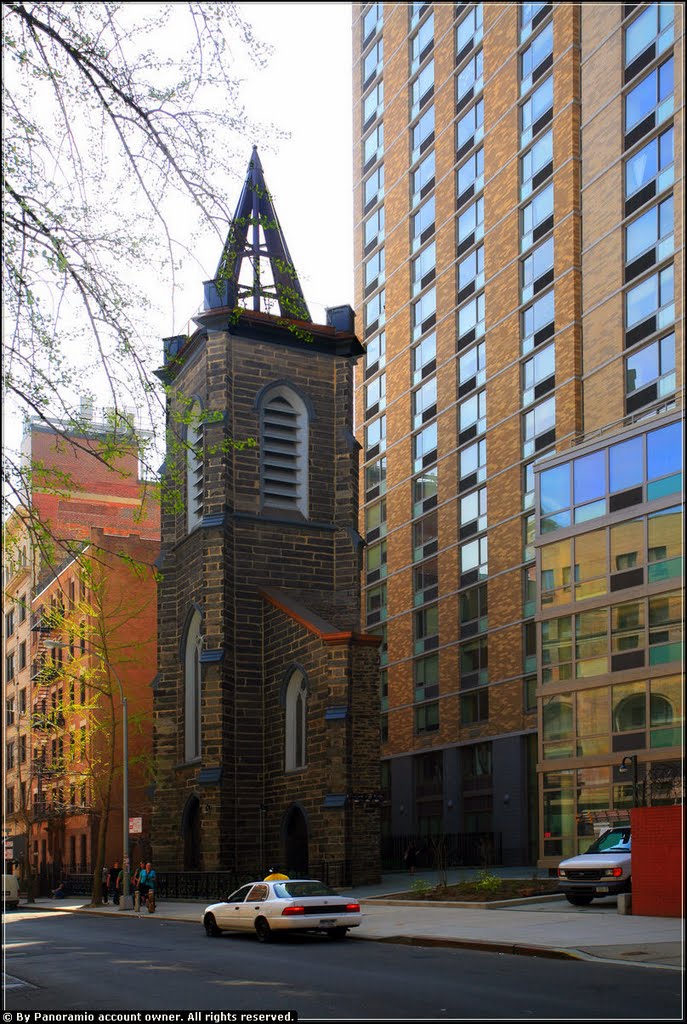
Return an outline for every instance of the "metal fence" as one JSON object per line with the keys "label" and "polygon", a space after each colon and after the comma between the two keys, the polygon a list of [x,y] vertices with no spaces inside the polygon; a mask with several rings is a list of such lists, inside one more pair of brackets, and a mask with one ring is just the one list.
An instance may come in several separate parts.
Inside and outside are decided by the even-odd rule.
{"label": "metal fence", "polygon": [[381,865],[383,871],[398,870],[405,868],[404,855],[411,842],[417,847],[416,867],[427,869],[466,867],[486,867],[503,864],[502,833],[485,832],[477,833],[445,834],[433,837],[418,837],[414,835],[383,837],[381,844]]}

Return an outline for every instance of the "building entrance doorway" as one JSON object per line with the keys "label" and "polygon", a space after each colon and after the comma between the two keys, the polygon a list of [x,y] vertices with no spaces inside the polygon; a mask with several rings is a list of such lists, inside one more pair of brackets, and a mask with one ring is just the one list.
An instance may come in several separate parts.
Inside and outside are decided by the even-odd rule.
{"label": "building entrance doorway", "polygon": [[202,861],[200,819],[200,804],[197,796],[191,795],[186,804],[182,817],[182,831],[184,847],[184,871],[200,870]]}
{"label": "building entrance doorway", "polygon": [[298,877],[307,878],[309,873],[308,864],[309,860],[308,847],[308,828],[304,813],[298,805],[293,805],[286,814],[284,829],[284,843],[286,870],[291,877]]}

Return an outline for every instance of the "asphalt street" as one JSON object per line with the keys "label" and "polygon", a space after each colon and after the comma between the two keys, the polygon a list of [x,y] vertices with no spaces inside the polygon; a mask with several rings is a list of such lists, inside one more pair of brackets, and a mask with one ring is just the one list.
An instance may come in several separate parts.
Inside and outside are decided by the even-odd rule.
{"label": "asphalt street", "polygon": [[294,936],[263,947],[250,935],[234,934],[208,940],[201,927],[174,921],[111,920],[50,911],[9,914],[5,920],[6,1010],[85,1011],[225,1010],[297,1011],[300,1020],[604,1020],[682,1020],[680,972],[652,971],[650,984],[645,970],[628,965],[552,960],[443,948],[421,948],[349,940],[335,944],[320,936]]}

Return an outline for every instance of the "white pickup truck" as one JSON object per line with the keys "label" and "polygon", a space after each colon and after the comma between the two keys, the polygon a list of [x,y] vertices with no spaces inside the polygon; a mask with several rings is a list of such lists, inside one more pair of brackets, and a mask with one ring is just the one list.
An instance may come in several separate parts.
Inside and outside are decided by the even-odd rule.
{"label": "white pickup truck", "polygon": [[560,863],[557,870],[560,888],[570,903],[576,906],[585,906],[590,904],[595,897],[601,898],[626,892],[631,890],[631,833],[629,825],[607,829],[589,848],[586,853],[565,860]]}

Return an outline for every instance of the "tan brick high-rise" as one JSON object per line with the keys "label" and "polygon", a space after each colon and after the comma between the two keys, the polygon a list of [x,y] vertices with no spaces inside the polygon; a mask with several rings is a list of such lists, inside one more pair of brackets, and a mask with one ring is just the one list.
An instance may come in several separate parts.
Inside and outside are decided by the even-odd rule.
{"label": "tan brick high-rise", "polygon": [[[670,314],[672,274],[681,281],[681,226],[672,211],[681,209],[682,7],[673,5],[475,4],[354,4],[353,40],[356,297],[367,356],[356,377],[356,424],[363,450],[361,530],[366,537],[366,627],[384,635],[381,703],[385,857],[397,865],[408,836],[423,837],[428,850],[443,835],[455,862],[479,863],[489,856],[510,864],[533,863],[541,853],[536,771],[547,772],[537,740],[537,583],[535,553],[535,461],[578,444],[583,433],[656,408],[680,393],[680,299]],[[655,207],[657,223],[653,261],[632,223]],[[641,356],[657,340],[661,364],[652,381]],[[657,293],[654,330],[633,326]],[[655,142],[657,169],[652,179],[648,165],[632,158]],[[646,287],[627,299],[628,280]]]}

